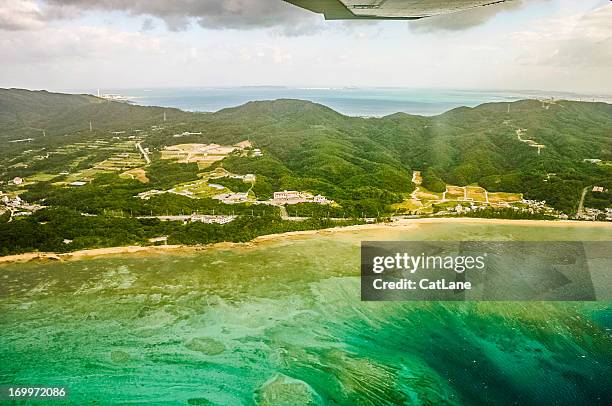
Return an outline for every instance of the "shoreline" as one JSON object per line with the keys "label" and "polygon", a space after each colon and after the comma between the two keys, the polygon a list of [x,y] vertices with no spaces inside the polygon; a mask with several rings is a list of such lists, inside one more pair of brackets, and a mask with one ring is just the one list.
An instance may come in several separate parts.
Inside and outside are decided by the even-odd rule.
{"label": "shoreline", "polygon": [[543,226],[561,227],[566,226],[612,228],[612,222],[592,222],[572,220],[517,220],[503,219],[465,218],[430,218],[408,219],[387,223],[381,223],[354,225],[321,229],[285,232],[258,236],[247,242],[222,242],[194,245],[122,246],[88,249],[64,253],[48,252],[33,252],[3,256],[0,256],[0,264],[19,263],[34,261],[68,261],[101,256],[125,254],[142,253],[188,251],[195,251],[211,249],[225,249],[255,247],[267,243],[298,237],[314,235],[327,235],[346,232],[352,232],[370,230],[409,228],[428,223],[451,223],[506,225]]}

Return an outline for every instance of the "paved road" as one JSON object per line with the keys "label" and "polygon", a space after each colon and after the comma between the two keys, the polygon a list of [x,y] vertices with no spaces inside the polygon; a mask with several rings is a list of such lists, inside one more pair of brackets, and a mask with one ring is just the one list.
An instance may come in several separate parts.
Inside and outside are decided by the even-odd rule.
{"label": "paved road", "polygon": [[178,215],[156,216],[137,216],[137,218],[142,219],[148,219],[155,218],[164,221],[198,221],[206,223],[217,223],[222,224],[233,221],[237,216],[235,215],[195,215]]}
{"label": "paved road", "polygon": [[140,151],[144,158],[147,164],[151,164],[149,163],[151,162],[149,157],[145,150],[143,149],[140,142],[138,142],[137,141],[136,146]]}
{"label": "paved road", "polygon": [[583,212],[584,206],[585,197],[589,188],[588,186],[583,189],[577,212],[577,215],[579,215]]}

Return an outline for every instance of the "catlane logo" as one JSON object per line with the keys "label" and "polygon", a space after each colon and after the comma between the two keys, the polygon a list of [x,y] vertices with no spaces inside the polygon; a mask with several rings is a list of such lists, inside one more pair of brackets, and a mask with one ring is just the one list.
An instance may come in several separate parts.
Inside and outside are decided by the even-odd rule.
{"label": "catlane logo", "polygon": [[575,301],[612,300],[612,288],[607,282],[612,271],[612,242],[518,242],[514,241],[482,242],[467,241],[461,242],[440,242],[396,241],[366,242],[361,245],[361,296],[364,301],[409,300],[456,301],[474,300],[497,301],[524,301],[528,300]]}

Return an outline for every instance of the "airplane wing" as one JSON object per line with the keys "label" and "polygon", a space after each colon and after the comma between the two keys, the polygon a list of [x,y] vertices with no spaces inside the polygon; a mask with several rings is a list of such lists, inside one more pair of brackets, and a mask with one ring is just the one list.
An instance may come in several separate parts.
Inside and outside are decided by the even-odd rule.
{"label": "airplane wing", "polygon": [[513,0],[283,0],[287,2],[314,12],[324,14],[326,20],[359,19],[398,19],[409,20],[456,12],[478,7],[489,6]]}

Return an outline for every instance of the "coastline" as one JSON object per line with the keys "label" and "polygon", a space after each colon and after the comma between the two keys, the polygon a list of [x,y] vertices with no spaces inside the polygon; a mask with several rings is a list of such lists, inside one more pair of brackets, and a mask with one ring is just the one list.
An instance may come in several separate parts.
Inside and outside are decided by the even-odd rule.
{"label": "coastline", "polygon": [[296,231],[258,236],[248,242],[223,242],[195,245],[126,246],[88,249],[64,253],[48,252],[33,252],[3,256],[0,256],[0,264],[19,263],[34,261],[68,261],[100,256],[139,253],[145,253],[187,251],[194,251],[212,249],[225,249],[253,247],[268,243],[282,240],[314,235],[327,235],[339,233],[371,230],[398,229],[415,227],[421,224],[442,223],[449,222],[471,224],[510,225],[559,227],[569,226],[578,227],[591,227],[612,228],[612,222],[591,222],[571,220],[520,220],[473,218],[420,218],[401,220],[389,223],[381,223],[367,224],[311,230]]}

